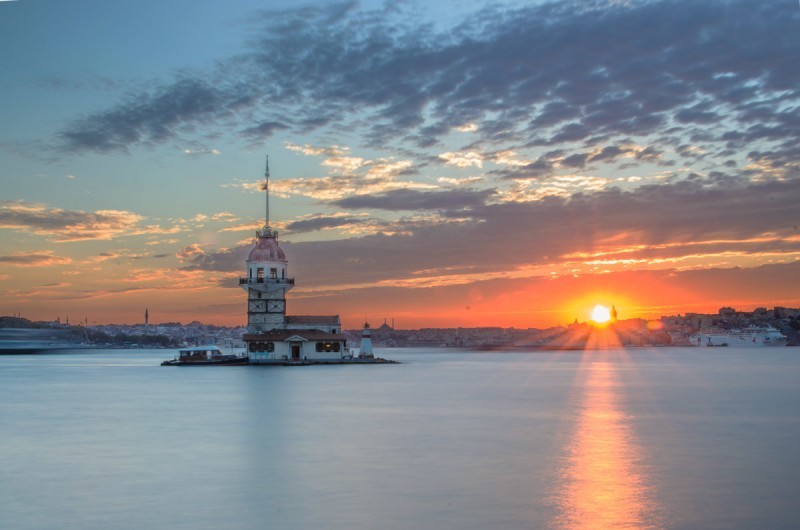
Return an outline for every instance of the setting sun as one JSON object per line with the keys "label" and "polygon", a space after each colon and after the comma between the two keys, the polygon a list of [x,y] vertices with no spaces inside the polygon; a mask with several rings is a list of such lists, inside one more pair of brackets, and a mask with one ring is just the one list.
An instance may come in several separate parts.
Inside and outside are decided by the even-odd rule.
{"label": "setting sun", "polygon": [[596,305],[592,311],[591,319],[595,322],[601,324],[607,323],[611,318],[610,309],[602,305]]}

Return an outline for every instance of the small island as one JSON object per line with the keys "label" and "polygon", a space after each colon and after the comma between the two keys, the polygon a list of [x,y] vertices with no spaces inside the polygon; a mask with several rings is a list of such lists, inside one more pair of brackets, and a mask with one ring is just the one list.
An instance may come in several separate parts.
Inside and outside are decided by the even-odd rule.
{"label": "small island", "polygon": [[265,225],[256,232],[255,241],[246,261],[246,276],[239,279],[239,284],[247,294],[247,330],[242,339],[245,345],[245,353],[239,356],[217,352],[208,347],[201,354],[191,350],[182,350],[177,359],[162,364],[169,365],[215,365],[248,364],[288,366],[303,366],[325,364],[394,364],[394,361],[374,357],[369,338],[369,325],[366,323],[360,349],[357,354],[348,350],[339,315],[286,315],[286,293],[295,286],[295,280],[288,274],[288,261],[278,242],[278,232],[270,226],[269,201],[269,159],[267,155],[264,186],[266,196]]}

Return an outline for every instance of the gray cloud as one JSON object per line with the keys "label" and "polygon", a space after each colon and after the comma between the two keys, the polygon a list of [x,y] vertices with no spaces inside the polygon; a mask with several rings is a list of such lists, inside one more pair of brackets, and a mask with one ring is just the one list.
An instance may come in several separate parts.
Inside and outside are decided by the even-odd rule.
{"label": "gray cloud", "polygon": [[371,220],[363,217],[347,216],[337,216],[317,216],[309,219],[305,219],[288,223],[285,227],[285,231],[289,233],[296,233],[309,232],[326,229],[369,223]]}
{"label": "gray cloud", "polygon": [[561,162],[564,166],[576,168],[580,168],[585,167],[589,155],[585,153],[577,153],[567,157]]}
{"label": "gray cloud", "polygon": [[[683,131],[715,148],[740,149],[756,142],[798,143],[800,121],[791,109],[799,101],[800,71],[796,67],[800,47],[799,14],[795,4],[742,0],[652,0],[623,4],[569,1],[513,9],[493,7],[465,16],[462,25],[440,31],[420,24],[410,15],[358,9],[351,3],[265,13],[247,51],[201,76],[188,74],[72,123],[59,133],[63,148],[69,152],[123,150],[135,145],[159,142],[203,128],[213,130],[235,121],[243,137],[256,141],[284,129],[300,133],[320,129],[350,128],[356,122],[373,124],[361,141],[376,146],[409,142],[428,147],[453,128],[464,123],[479,123],[478,136],[486,141],[514,141],[528,146],[583,142],[591,145],[617,137],[650,135],[675,123],[688,128]],[[732,129],[720,128],[720,115]]]}
{"label": "gray cloud", "polygon": [[[501,179],[515,180],[541,179],[555,173],[553,161],[561,155],[562,151],[556,151],[543,155],[536,160],[525,165],[495,170],[491,171],[492,174],[498,175]],[[569,167],[577,167],[573,164],[579,164],[581,160],[589,155],[571,155],[564,160]]]}
{"label": "gray cloud", "polygon": [[344,208],[363,209],[378,209],[392,211],[434,210],[462,210],[484,205],[489,198],[496,192],[492,189],[488,190],[456,189],[441,191],[425,191],[409,189],[398,189],[375,195],[356,195],[335,201],[331,204]]}
{"label": "gray cloud", "polygon": [[290,127],[283,123],[276,121],[263,121],[257,125],[247,128],[242,131],[242,134],[254,140],[264,140],[270,137],[277,131],[289,129]]}
{"label": "gray cloud", "polygon": [[108,239],[127,234],[151,232],[155,233],[161,230],[157,227],[141,227],[142,217],[132,212],[115,210],[104,210],[89,212],[51,208],[44,205],[19,201],[0,201],[0,227],[24,231],[46,236],[55,241],[74,241],[98,239]]}
{"label": "gray cloud", "polygon": [[221,118],[230,107],[242,102],[232,99],[200,79],[183,78],[144,94],[136,94],[114,108],[85,117],[59,133],[61,148],[66,151],[77,151],[92,150],[100,152],[125,151],[129,146],[141,143],[156,142],[175,137],[183,129],[198,126],[213,118]]}
{"label": "gray cloud", "polygon": [[[248,244],[231,249],[227,249],[211,252],[206,252],[196,245],[191,245],[180,250],[176,255],[187,264],[182,268],[185,270],[201,270],[223,272],[229,272],[240,271],[244,269],[244,264],[253,245]],[[238,282],[229,286],[238,286]]]}
{"label": "gray cloud", "polygon": [[48,251],[34,251],[30,252],[23,252],[10,255],[0,256],[0,263],[3,263],[18,266],[36,267],[40,266],[61,265],[71,262],[71,259],[57,256]]}
{"label": "gray cloud", "polygon": [[27,228],[37,230],[50,230],[54,231],[61,230],[68,226],[81,225],[100,222],[105,223],[108,219],[91,213],[47,208],[41,205],[16,201],[1,201],[0,206],[0,227],[7,228]]}

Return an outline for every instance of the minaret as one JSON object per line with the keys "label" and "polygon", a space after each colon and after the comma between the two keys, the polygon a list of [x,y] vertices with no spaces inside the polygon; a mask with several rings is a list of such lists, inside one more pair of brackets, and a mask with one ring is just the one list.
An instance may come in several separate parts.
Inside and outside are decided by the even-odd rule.
{"label": "minaret", "polygon": [[145,312],[144,317],[144,321],[146,327],[149,323],[149,314],[147,306]]}
{"label": "minaret", "polygon": [[247,259],[247,277],[240,279],[240,285],[248,292],[248,331],[256,333],[285,327],[286,292],[294,286],[294,279],[288,276],[288,263],[284,253],[278,244],[278,232],[270,227],[269,200],[269,161],[267,155],[264,186],[266,197],[265,226],[256,232],[255,244]]}
{"label": "minaret", "polygon": [[612,305],[612,308],[610,312],[610,319],[611,323],[613,323],[617,322],[617,310],[616,310],[614,305]]}
{"label": "minaret", "polygon": [[368,322],[365,322],[360,343],[359,358],[374,358],[372,346],[370,326],[369,326]]}

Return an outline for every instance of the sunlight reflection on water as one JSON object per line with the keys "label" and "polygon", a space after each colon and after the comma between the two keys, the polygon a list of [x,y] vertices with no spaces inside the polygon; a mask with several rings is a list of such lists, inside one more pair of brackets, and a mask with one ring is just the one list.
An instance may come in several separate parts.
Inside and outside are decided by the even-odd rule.
{"label": "sunlight reflection on water", "polygon": [[622,402],[622,386],[615,374],[616,366],[604,361],[584,362],[584,370],[588,370],[582,390],[583,394],[573,433],[564,455],[559,475],[559,485],[553,500],[559,512],[549,526],[555,529],[588,529],[599,530],[617,528],[655,529],[662,527],[659,518],[659,509],[654,499],[654,491],[642,462],[644,456],[631,425],[631,418],[625,414]]}

